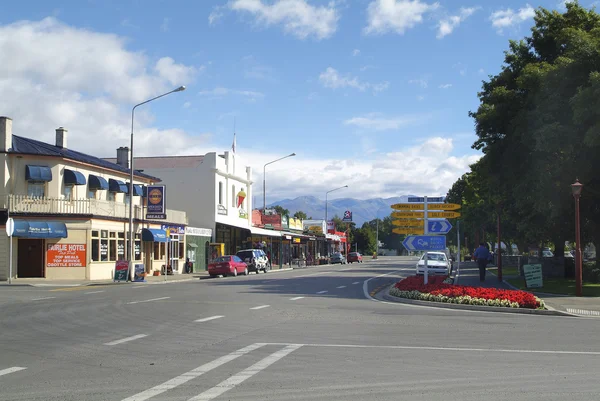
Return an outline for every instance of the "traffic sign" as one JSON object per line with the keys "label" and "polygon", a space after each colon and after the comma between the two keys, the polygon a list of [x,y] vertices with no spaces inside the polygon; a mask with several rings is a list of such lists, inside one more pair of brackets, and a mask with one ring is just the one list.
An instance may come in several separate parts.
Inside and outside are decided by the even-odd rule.
{"label": "traffic sign", "polygon": [[462,215],[458,212],[429,212],[428,210],[428,218],[457,218],[461,216]]}
{"label": "traffic sign", "polygon": [[431,234],[446,234],[451,230],[453,226],[447,220],[443,219],[445,220],[429,220],[428,223],[428,233]]}
{"label": "traffic sign", "polygon": [[406,219],[403,219],[399,220],[392,220],[392,225],[393,225],[397,227],[424,227],[424,220]]}
{"label": "traffic sign", "polygon": [[[445,203],[427,203],[427,209],[432,211],[453,210],[457,210],[461,208],[461,206],[457,204]],[[391,205],[391,208],[395,210],[415,210],[420,211],[424,210],[424,204],[418,203],[400,203]]]}
{"label": "traffic sign", "polygon": [[424,212],[420,211],[422,212],[392,212],[391,216],[395,218],[424,218]]}
{"label": "traffic sign", "polygon": [[[424,203],[425,199],[424,197],[409,197],[407,200],[412,203],[414,202],[417,203]],[[443,202],[445,198],[443,197],[428,197],[427,199],[428,203],[431,202]]]}
{"label": "traffic sign", "polygon": [[422,228],[418,228],[414,227],[412,228],[394,228],[393,227],[392,232],[396,234],[413,235],[420,235],[424,234],[424,229]]}
{"label": "traffic sign", "polygon": [[395,210],[424,210],[424,208],[423,204],[419,203],[397,203],[399,204],[395,204],[391,205],[391,208]]}
{"label": "traffic sign", "polygon": [[403,246],[409,251],[436,251],[445,250],[446,246],[446,236],[426,236],[410,236],[406,238],[403,242]]}
{"label": "traffic sign", "polygon": [[12,218],[8,218],[5,226],[6,232],[9,237],[12,237],[14,233],[15,224],[14,223],[14,219]]}

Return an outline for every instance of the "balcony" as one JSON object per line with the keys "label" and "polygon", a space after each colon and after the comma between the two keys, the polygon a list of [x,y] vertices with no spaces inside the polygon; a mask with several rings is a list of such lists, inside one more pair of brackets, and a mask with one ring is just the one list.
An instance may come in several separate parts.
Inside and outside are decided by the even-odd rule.
{"label": "balcony", "polygon": [[[125,203],[110,201],[91,199],[79,199],[73,200],[42,197],[33,197],[22,195],[8,195],[3,197],[2,209],[8,209],[10,213],[18,213],[74,215],[90,215],[103,217],[124,218],[129,218],[129,205]],[[167,221],[171,223],[182,224],[188,225],[186,213],[182,211],[167,209]],[[134,219],[142,219],[144,215],[142,206],[134,205]]]}

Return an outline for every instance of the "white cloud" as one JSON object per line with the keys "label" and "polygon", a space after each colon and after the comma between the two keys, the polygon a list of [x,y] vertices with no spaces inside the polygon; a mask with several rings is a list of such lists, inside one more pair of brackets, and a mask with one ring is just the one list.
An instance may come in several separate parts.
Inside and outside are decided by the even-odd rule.
{"label": "white cloud", "polygon": [[360,50],[358,49],[354,49],[352,53],[353,56],[358,56],[360,54]]}
{"label": "white cloud", "polygon": [[353,77],[349,75],[341,75],[336,69],[329,67],[319,75],[319,80],[323,86],[331,89],[346,88],[353,88],[362,91],[369,89],[371,89],[375,92],[379,92],[388,89],[390,84],[387,81],[375,84],[360,81],[357,77]]}
{"label": "white cloud", "polygon": [[185,102],[183,105],[184,109],[185,107],[186,109],[191,107],[191,102]]}
{"label": "white cloud", "polygon": [[[334,1],[325,6],[315,6],[311,5],[305,0],[277,0],[271,3],[264,3],[263,0],[233,0],[228,3],[228,7],[232,10],[239,12],[245,12],[250,14],[256,18],[256,24],[261,27],[265,27],[273,25],[282,25],[285,32],[293,35],[301,39],[305,39],[312,36],[318,40],[329,38],[336,32],[339,16]],[[208,21],[211,22],[210,16]]]}
{"label": "white cloud", "polygon": [[161,23],[160,29],[162,32],[166,32],[169,31],[170,18],[165,17],[163,20],[162,25]]}
{"label": "white cloud", "polygon": [[205,67],[197,68],[176,63],[171,57],[162,57],[157,62],[155,68],[159,76],[172,84],[178,86],[183,83],[192,81],[197,72]]}
{"label": "white cloud", "polygon": [[365,34],[381,34],[389,32],[395,32],[403,35],[405,31],[423,22],[423,16],[427,13],[434,11],[439,7],[439,3],[428,4],[420,0],[374,0],[367,6],[367,25],[364,29]]}
{"label": "white cloud", "polygon": [[443,84],[438,87],[441,89],[448,89],[452,87],[452,84]]}
{"label": "white cloud", "polygon": [[502,33],[503,29],[509,27],[519,24],[535,16],[535,11],[533,7],[526,3],[526,6],[522,8],[515,12],[513,9],[509,8],[504,10],[500,10],[496,11],[491,14],[490,19],[492,22],[492,26],[497,29],[498,33]]}
{"label": "white cloud", "polygon": [[467,72],[467,66],[464,64],[460,62],[453,65],[453,68],[458,70],[460,75],[463,76],[465,76]]}
{"label": "white cloud", "polygon": [[214,7],[212,12],[210,13],[208,18],[209,24],[210,25],[215,25],[219,20],[223,18],[224,14],[222,10],[223,8],[224,7],[217,6],[215,7]]}
{"label": "white cloud", "polygon": [[140,29],[138,28],[140,27],[134,24],[127,18],[126,18],[121,21],[121,26],[128,28],[136,29]]}
{"label": "white cloud", "polygon": [[414,116],[404,116],[389,118],[382,117],[380,113],[371,113],[364,116],[358,117],[354,117],[344,121],[344,125],[351,125],[363,129],[378,131],[397,130],[403,127],[417,122],[418,118]]}
{"label": "white cloud", "polygon": [[249,101],[253,102],[259,99],[264,98],[264,94],[260,92],[247,90],[242,90],[232,89],[221,87],[216,87],[211,90],[204,90],[197,93],[201,96],[204,96],[212,98],[222,98],[228,95],[235,95],[245,97]]}
{"label": "white cloud", "polygon": [[426,88],[428,87],[428,83],[427,79],[413,79],[408,81],[409,84],[415,84],[425,89]]}
{"label": "white cloud", "polygon": [[463,22],[474,13],[477,9],[476,7],[464,8],[464,7],[459,10],[459,14],[457,15],[450,16],[441,20],[438,25],[438,31],[437,38],[440,39],[450,34]]}

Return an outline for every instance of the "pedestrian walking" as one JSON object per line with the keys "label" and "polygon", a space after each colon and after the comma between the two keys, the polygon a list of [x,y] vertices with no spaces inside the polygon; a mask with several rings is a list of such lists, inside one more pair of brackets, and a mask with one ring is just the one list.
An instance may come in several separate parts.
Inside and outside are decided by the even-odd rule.
{"label": "pedestrian walking", "polygon": [[480,276],[480,282],[485,282],[486,269],[488,261],[491,255],[488,249],[484,243],[480,243],[480,246],[474,251],[474,256],[478,264]]}

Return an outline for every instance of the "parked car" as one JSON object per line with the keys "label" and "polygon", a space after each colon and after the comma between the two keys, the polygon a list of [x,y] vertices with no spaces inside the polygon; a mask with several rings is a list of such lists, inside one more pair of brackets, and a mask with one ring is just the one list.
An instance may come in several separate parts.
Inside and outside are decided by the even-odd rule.
{"label": "parked car", "polygon": [[235,254],[247,264],[249,270],[258,273],[262,271],[266,273],[270,268],[268,258],[264,251],[260,249],[249,249],[245,250],[240,250]]}
{"label": "parked car", "polygon": [[[438,274],[445,275],[450,274],[451,265],[449,260],[444,252],[428,252],[427,255],[428,275]],[[416,275],[423,275],[424,273],[425,253],[417,263],[416,268]]]}
{"label": "parked car", "polygon": [[342,254],[338,252],[339,253],[335,253],[330,256],[330,264],[334,264],[338,263],[343,264],[347,264],[347,262],[346,257]]}
{"label": "parked car", "polygon": [[243,261],[236,255],[224,255],[216,258],[213,262],[208,265],[208,270],[210,277],[215,277],[218,275],[223,275],[224,277],[229,275],[236,276],[240,273],[248,276],[248,268],[247,264]]}
{"label": "parked car", "polygon": [[356,252],[351,252],[348,254],[347,261],[348,263],[359,262],[357,263],[362,263],[363,261],[363,257],[360,253]]}

